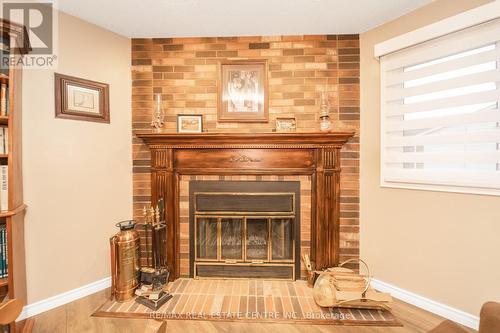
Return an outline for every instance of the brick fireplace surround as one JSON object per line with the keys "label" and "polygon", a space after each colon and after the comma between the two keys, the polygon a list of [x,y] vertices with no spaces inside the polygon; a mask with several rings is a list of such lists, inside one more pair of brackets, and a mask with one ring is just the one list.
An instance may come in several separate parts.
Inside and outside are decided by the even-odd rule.
{"label": "brick fireplace surround", "polygon": [[[359,256],[359,43],[357,35],[315,35],[311,36],[289,36],[139,39],[132,39],[132,78],[133,132],[149,129],[154,93],[161,93],[167,116],[165,130],[175,132],[177,114],[202,114],[204,118],[204,130],[211,132],[230,132],[234,133],[257,132],[270,132],[274,127],[275,117],[295,116],[297,120],[297,132],[318,131],[319,93],[326,88],[330,93],[331,114],[334,130],[339,131],[349,130],[358,132],[341,150],[340,245],[339,261]],[[230,58],[269,59],[269,123],[217,123],[217,65],[219,61]],[[150,151],[142,140],[134,136],[133,140],[134,218],[141,219],[141,208],[150,202],[151,196],[150,165]]]}

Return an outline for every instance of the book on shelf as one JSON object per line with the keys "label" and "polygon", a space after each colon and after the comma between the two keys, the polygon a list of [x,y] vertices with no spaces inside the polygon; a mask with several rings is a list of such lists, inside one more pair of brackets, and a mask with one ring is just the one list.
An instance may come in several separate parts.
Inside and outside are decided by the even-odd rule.
{"label": "book on shelf", "polygon": [[9,128],[7,127],[3,127],[3,131],[4,143],[3,141],[4,147],[4,154],[8,154],[9,152]]}
{"label": "book on shelf", "polygon": [[7,211],[9,207],[8,206],[8,166],[6,165],[0,165],[0,210],[3,211]]}
{"label": "book on shelf", "polygon": [[9,70],[8,66],[5,66],[2,64],[7,63],[8,65],[8,60],[7,62],[3,60],[5,56],[6,57],[9,57],[10,53],[10,38],[8,37],[0,36],[0,57],[1,55],[0,64],[0,74],[3,74],[7,76],[9,75]]}
{"label": "book on shelf", "polygon": [[8,116],[8,106],[9,100],[8,96],[9,92],[8,86],[6,82],[2,82],[0,88],[0,116]]}
{"label": "book on shelf", "polygon": [[8,85],[6,85],[6,89],[5,94],[6,94],[5,101],[5,114],[4,112],[3,116],[8,116],[9,114],[9,89]]}
{"label": "book on shelf", "polygon": [[8,154],[8,142],[9,144],[8,137],[8,127],[0,127],[0,154]]}
{"label": "book on shelf", "polygon": [[0,278],[7,278],[8,276],[8,266],[7,245],[7,236],[6,225],[1,223],[0,228],[0,247],[1,251],[0,256]]}

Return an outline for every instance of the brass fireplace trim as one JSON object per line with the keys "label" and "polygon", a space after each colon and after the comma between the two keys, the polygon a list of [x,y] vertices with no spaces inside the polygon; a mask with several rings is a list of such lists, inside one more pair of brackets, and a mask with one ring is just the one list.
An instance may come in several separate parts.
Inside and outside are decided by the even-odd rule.
{"label": "brass fireplace trim", "polygon": [[[265,264],[243,263],[239,263],[234,266],[243,266],[248,267],[246,266],[257,267],[292,267],[292,275],[291,279],[281,278],[266,278],[266,280],[273,281],[296,281],[296,272],[294,263],[286,264],[275,264],[273,265]],[[218,262],[195,262],[194,265],[193,279],[205,279],[210,280],[215,278],[212,277],[205,277],[197,275],[197,266],[216,266],[222,264]],[[222,280],[248,280],[248,277],[217,277],[217,279]]]}

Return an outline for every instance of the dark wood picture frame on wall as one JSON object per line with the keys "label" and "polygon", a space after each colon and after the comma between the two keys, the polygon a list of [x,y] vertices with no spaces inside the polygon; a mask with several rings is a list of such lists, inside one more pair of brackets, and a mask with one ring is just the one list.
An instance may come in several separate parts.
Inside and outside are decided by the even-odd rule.
{"label": "dark wood picture frame on wall", "polygon": [[219,87],[218,100],[218,122],[269,122],[268,109],[268,65],[266,59],[257,59],[255,60],[231,60],[221,61],[219,65],[219,78],[218,83]]}
{"label": "dark wood picture frame on wall", "polygon": [[107,123],[110,123],[109,96],[109,85],[107,84],[80,78],[55,73],[55,114],[56,118],[60,118],[78,120]]}

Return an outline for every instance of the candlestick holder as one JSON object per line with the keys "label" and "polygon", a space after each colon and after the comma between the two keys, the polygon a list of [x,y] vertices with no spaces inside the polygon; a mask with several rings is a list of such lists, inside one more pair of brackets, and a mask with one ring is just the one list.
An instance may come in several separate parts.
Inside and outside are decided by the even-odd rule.
{"label": "candlestick holder", "polygon": [[155,96],[155,105],[152,117],[151,127],[152,126],[156,132],[160,132],[164,125],[164,117],[165,119],[164,111],[162,106],[161,95],[160,93],[156,93]]}
{"label": "candlestick holder", "polygon": [[321,92],[320,105],[320,130],[323,131],[330,131],[331,127],[331,122],[329,114],[330,112],[330,107],[328,99],[328,94],[325,90]]}

